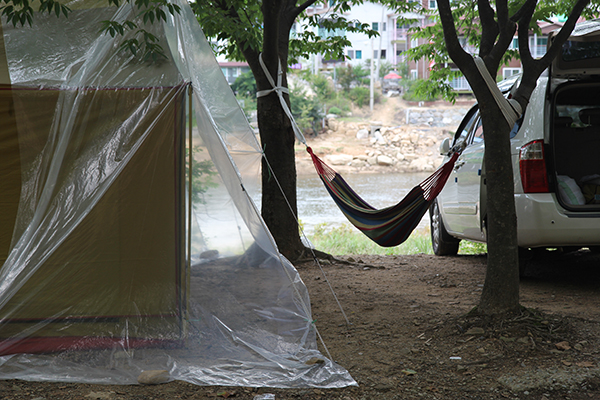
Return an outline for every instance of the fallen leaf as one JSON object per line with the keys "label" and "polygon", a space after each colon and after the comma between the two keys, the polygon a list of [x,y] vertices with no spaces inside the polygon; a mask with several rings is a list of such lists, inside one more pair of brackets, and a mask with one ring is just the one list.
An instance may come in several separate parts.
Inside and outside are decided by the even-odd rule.
{"label": "fallen leaf", "polygon": [[576,365],[580,367],[585,367],[587,368],[594,367],[594,363],[589,361],[584,361],[582,362],[577,362]]}
{"label": "fallen leaf", "polygon": [[559,350],[565,351],[571,349],[571,347],[567,341],[563,341],[555,344],[555,347]]}
{"label": "fallen leaf", "polygon": [[411,369],[405,369],[401,371],[403,373],[408,376],[414,375],[418,373],[417,372]]}
{"label": "fallen leaf", "polygon": [[483,328],[479,327],[472,327],[465,332],[466,335],[481,335],[485,334],[485,332]]}

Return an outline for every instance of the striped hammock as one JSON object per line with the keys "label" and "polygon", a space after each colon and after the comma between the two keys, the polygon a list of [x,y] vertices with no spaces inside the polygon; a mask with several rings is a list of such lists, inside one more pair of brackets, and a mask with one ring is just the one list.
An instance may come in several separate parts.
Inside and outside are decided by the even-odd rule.
{"label": "striped hammock", "polygon": [[368,237],[379,245],[385,247],[397,246],[405,241],[416,227],[428,209],[431,203],[443,188],[450,174],[459,155],[458,152],[453,154],[451,158],[431,175],[409,192],[407,196],[396,205],[381,209],[376,209],[359,197],[341,176],[314,154],[311,148],[307,146],[307,150],[311,157],[318,174],[329,193],[342,212],[351,223]]}

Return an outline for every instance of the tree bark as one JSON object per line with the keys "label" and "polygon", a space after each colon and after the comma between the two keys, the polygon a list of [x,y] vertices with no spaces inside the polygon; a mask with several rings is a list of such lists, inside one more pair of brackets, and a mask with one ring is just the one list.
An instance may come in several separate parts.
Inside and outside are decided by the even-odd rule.
{"label": "tree bark", "polygon": [[[265,156],[262,162],[262,196],[261,215],[272,234],[282,254],[293,261],[305,250],[300,238],[297,217],[297,203],[295,149],[295,136],[289,119],[282,107],[277,93],[273,92],[266,96],[257,99],[257,115],[260,137]],[[263,42],[263,60],[274,81],[277,82],[278,65],[281,61],[282,75],[282,86],[287,88],[287,63],[289,40],[289,31],[288,22],[282,18],[282,13],[290,11],[280,1],[265,0],[262,7],[264,19]],[[258,62],[258,53],[248,60],[257,82],[257,91],[273,89]],[[284,96],[289,107],[289,96]]]}
{"label": "tree bark", "polygon": [[480,109],[485,131],[485,153],[484,157],[485,167],[487,216],[485,220],[487,227],[487,271],[483,290],[479,305],[479,311],[484,314],[490,315],[514,312],[519,309],[519,277],[517,235],[517,222],[514,198],[514,185],[509,134],[510,128],[492,97],[493,106],[487,107],[481,104]]}

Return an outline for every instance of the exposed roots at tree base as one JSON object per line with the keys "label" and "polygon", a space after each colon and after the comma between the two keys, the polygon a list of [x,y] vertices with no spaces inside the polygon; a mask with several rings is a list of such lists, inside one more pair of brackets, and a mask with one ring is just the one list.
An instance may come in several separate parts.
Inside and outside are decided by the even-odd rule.
{"label": "exposed roots at tree base", "polygon": [[445,336],[463,335],[469,337],[477,337],[485,339],[498,339],[506,343],[517,341],[531,345],[531,349],[545,350],[549,351],[556,350],[556,344],[564,341],[573,342],[580,339],[576,337],[576,330],[571,324],[568,318],[555,315],[548,315],[536,310],[522,307],[517,312],[491,316],[478,313],[476,308],[465,315],[450,319],[444,323],[442,329],[438,329],[438,334]]}

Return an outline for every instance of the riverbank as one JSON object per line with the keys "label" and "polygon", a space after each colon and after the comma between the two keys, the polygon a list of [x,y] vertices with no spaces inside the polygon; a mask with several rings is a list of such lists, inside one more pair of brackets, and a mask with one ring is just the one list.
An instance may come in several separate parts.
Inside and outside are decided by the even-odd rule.
{"label": "riverbank", "polygon": [[[463,101],[457,105],[440,102],[421,106],[408,103],[397,97],[390,97],[380,104],[376,105],[372,113],[364,110],[353,110],[353,116],[340,118],[333,116],[327,116],[325,129],[315,137],[308,137],[307,141],[317,155],[339,172],[343,174],[354,173],[382,173],[433,172],[441,163],[443,158],[439,153],[439,146],[444,137],[451,137],[473,102]],[[296,147],[296,166],[298,175],[315,173],[311,161],[302,144]]]}

